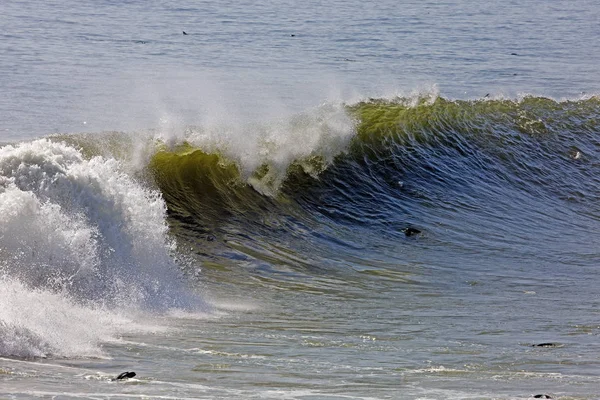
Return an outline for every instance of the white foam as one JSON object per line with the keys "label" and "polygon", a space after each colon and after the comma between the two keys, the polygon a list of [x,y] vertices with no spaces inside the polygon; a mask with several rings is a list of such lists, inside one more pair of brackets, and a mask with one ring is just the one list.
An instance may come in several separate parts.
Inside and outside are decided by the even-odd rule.
{"label": "white foam", "polygon": [[64,296],[41,289],[34,290],[15,280],[5,277],[0,280],[0,355],[25,358],[54,356],[69,357],[85,356],[102,357],[101,342],[112,340],[118,334],[132,329],[132,321],[114,312],[82,306],[74,303]]}
{"label": "white foam", "polygon": [[[228,159],[235,161],[240,168],[243,176],[253,187],[263,194],[272,195],[278,190],[286,176],[289,166],[295,162],[300,162],[312,157],[317,157],[325,164],[331,163],[335,156],[345,151],[350,141],[356,135],[355,122],[347,112],[343,105],[327,103],[307,112],[271,120],[267,122],[241,123],[228,123],[221,120],[217,122],[204,124],[200,127],[188,129],[185,139],[205,151],[224,154]],[[312,163],[301,163],[307,173],[317,174]],[[258,179],[253,174],[262,166],[268,166],[268,171]]]}
{"label": "white foam", "polygon": [[0,148],[0,355],[30,357],[50,354],[64,356],[101,354],[98,344],[125,329],[120,310],[166,310],[173,307],[192,309],[203,304],[188,293],[181,282],[178,268],[171,256],[176,247],[167,237],[166,207],[159,193],[146,188],[122,172],[120,163],[114,159],[97,157],[87,160],[74,148],[47,139]]}

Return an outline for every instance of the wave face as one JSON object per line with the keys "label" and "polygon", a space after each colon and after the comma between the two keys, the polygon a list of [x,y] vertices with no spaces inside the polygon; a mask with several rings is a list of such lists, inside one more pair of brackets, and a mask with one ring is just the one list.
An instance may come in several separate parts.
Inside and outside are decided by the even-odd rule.
{"label": "wave face", "polygon": [[[520,249],[525,255],[549,258],[561,251],[561,258],[589,251],[576,234],[587,232],[597,217],[598,184],[597,143],[599,102],[597,98],[559,101],[537,97],[525,97],[519,100],[491,99],[456,101],[430,96],[416,98],[374,99],[345,107],[353,124],[345,127],[353,136],[336,147],[323,145],[278,164],[265,158],[250,171],[229,152],[206,148],[189,141],[187,145],[157,153],[149,163],[168,205],[171,217],[186,235],[196,231],[198,237],[234,242],[245,255],[258,251],[263,259],[300,266],[268,243],[296,247],[304,260],[320,250],[319,265],[332,258],[332,249],[339,245],[342,256],[355,250],[354,256],[377,258],[367,250],[381,247],[404,237],[403,228],[414,225],[439,246],[452,246],[462,251],[495,253]],[[304,143],[288,139],[278,151],[293,150]],[[536,249],[527,243],[534,238],[544,239]],[[311,242],[314,250],[307,254],[303,241]],[[272,179],[273,171],[279,171],[278,179]]]}
{"label": "wave face", "polygon": [[[600,102],[597,98],[559,101],[537,97],[454,101],[433,96],[373,100],[342,106],[326,105],[283,121],[241,126],[194,126],[177,133],[63,135],[0,148],[0,292],[5,306],[0,317],[0,354],[24,357],[50,355],[65,356],[102,354],[97,344],[131,328],[131,320],[118,311],[124,308],[147,311],[202,308],[203,303],[188,291],[180,276],[203,266],[204,277],[235,283],[234,287],[270,285],[291,290],[342,292],[341,287],[366,287],[365,280],[383,277],[408,283],[412,278],[401,267],[411,263],[482,270],[508,268],[536,259],[531,273],[540,273],[558,260],[568,266],[589,266],[598,253],[593,240],[580,240],[597,231],[599,193],[598,139]],[[416,238],[405,237],[409,226],[420,231]],[[188,256],[199,261],[181,265]],[[31,309],[33,303],[40,303],[38,314]],[[21,315],[40,315],[25,320]]]}

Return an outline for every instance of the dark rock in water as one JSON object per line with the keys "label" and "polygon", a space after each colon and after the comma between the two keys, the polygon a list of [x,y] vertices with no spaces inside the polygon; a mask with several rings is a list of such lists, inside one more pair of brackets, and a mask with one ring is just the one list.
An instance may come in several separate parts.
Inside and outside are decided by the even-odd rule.
{"label": "dark rock in water", "polygon": [[415,228],[409,227],[406,228],[401,231],[404,232],[405,236],[410,237],[421,233],[421,231]]}
{"label": "dark rock in water", "polygon": [[120,380],[132,378],[136,376],[136,374],[135,372],[131,372],[127,371],[128,372],[124,372],[117,376],[118,377],[114,380]]}
{"label": "dark rock in water", "polygon": [[538,394],[532,397],[534,397],[534,398],[551,399],[553,398],[549,395],[543,394]]}
{"label": "dark rock in water", "polygon": [[558,343],[549,342],[545,343],[533,344],[532,347],[558,347],[562,346]]}

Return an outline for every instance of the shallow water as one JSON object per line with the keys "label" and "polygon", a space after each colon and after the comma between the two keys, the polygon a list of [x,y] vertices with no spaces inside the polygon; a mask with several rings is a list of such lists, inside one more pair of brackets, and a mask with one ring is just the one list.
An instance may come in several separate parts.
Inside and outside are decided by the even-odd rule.
{"label": "shallow water", "polygon": [[[492,399],[529,398],[541,393],[564,399],[592,399],[598,396],[598,298],[599,145],[598,56],[591,39],[597,35],[597,6],[585,0],[553,5],[537,1],[499,4],[419,2],[366,4],[357,2],[253,3],[83,2],[1,3],[0,83],[0,225],[0,395],[9,398],[87,398]],[[136,378],[124,381],[111,380],[124,371],[136,371]],[[411,226],[421,232],[409,237],[403,231]]]}

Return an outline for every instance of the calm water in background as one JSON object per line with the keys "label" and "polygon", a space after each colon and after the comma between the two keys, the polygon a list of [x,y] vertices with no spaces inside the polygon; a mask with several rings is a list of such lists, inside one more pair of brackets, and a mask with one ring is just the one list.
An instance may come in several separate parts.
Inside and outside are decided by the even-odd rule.
{"label": "calm water in background", "polygon": [[490,4],[473,1],[449,2],[353,2],[204,2],[5,2],[1,5],[1,121],[5,138],[17,139],[55,132],[99,131],[117,129],[156,128],[166,113],[187,123],[201,121],[205,110],[210,116],[212,107],[234,108],[237,115],[269,114],[265,108],[276,106],[296,112],[328,99],[350,100],[356,97],[409,93],[436,85],[443,95],[455,98],[479,98],[486,94],[514,96],[522,93],[566,97],[597,91],[598,45],[594,39],[598,34],[598,7],[592,1],[552,2],[505,2]]}
{"label": "calm water in background", "polygon": [[[592,399],[600,394],[598,259],[598,183],[596,178],[598,142],[591,132],[582,168],[564,185],[571,187],[579,176],[586,201],[566,203],[510,188],[495,188],[493,181],[465,179],[464,190],[451,183],[477,173],[448,159],[447,183],[436,187],[423,185],[415,207],[399,201],[397,222],[416,222],[426,233],[414,241],[364,224],[339,223],[325,212],[307,222],[294,215],[286,219],[262,217],[264,232],[235,220],[223,226],[215,242],[170,220],[171,232],[183,250],[194,249],[177,263],[185,265],[191,289],[212,305],[195,311],[91,311],[5,282],[0,314],[4,348],[22,349],[16,358],[8,352],[0,361],[0,394],[7,397],[78,398],[401,398],[424,399],[469,398],[525,398],[545,392],[556,398]],[[18,143],[54,133],[161,131],[167,137],[179,137],[186,127],[257,123],[286,118],[327,103],[352,103],[370,98],[440,96],[447,99],[518,98],[527,94],[562,99],[588,98],[598,92],[600,8],[592,1],[483,3],[479,2],[289,2],[267,3],[7,1],[0,4],[0,143]],[[37,302],[46,302],[33,330],[51,343],[57,355],[34,357],[39,338],[9,326],[14,312],[28,314]],[[110,378],[125,370],[136,370],[139,379],[114,383]],[[465,206],[459,213],[436,204],[447,198]],[[403,179],[416,185],[427,176],[408,169]],[[6,259],[9,228],[0,235],[0,255]],[[77,348],[68,344],[87,334],[86,327],[95,332]],[[556,348],[531,347],[540,342],[559,342]],[[94,320],[103,320],[112,328],[105,331]],[[148,219],[142,206],[137,218]]]}

